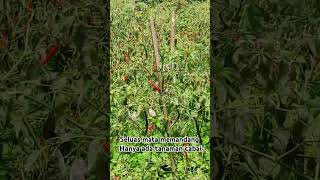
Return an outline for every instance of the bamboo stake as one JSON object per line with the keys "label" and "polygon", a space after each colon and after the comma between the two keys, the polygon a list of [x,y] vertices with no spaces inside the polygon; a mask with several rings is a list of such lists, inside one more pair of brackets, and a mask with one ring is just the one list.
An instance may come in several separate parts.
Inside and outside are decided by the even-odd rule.
{"label": "bamboo stake", "polygon": [[[168,136],[170,135],[169,130],[170,132],[170,128],[169,128],[171,123],[168,120],[168,116],[166,104],[166,101],[163,95],[162,76],[161,77],[160,64],[160,55],[158,45],[157,36],[155,28],[155,23],[153,18],[151,16],[150,21],[150,27],[151,31],[152,41],[154,52],[156,64],[156,69],[158,76],[158,82],[160,90],[160,99],[161,105],[163,108],[164,119],[166,123],[166,131]],[[175,180],[177,176],[176,165],[173,153],[170,153],[170,159],[173,172],[173,179]]]}
{"label": "bamboo stake", "polygon": [[132,0],[132,6],[133,16],[135,13],[135,7],[136,5],[135,0]]}
{"label": "bamboo stake", "polygon": [[171,22],[172,20],[171,31],[171,37],[170,41],[171,51],[173,53],[175,52],[175,48],[176,36],[176,10],[172,12],[172,17]]}
{"label": "bamboo stake", "polygon": [[162,94],[162,79],[160,71],[160,57],[158,45],[156,32],[155,27],[154,19],[151,16],[150,21],[150,25],[152,40],[154,52],[156,63],[156,70],[158,74],[158,83],[160,90],[161,96]]}

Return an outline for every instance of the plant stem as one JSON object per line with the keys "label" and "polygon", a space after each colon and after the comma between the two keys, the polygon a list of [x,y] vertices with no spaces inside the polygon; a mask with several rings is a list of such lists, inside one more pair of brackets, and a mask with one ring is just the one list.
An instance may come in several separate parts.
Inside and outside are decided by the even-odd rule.
{"label": "plant stem", "polygon": [[[163,95],[163,84],[162,77],[160,69],[160,57],[157,38],[155,27],[155,23],[153,18],[151,16],[150,21],[150,27],[152,39],[152,41],[154,52],[156,64],[156,69],[158,76],[158,85],[160,89],[160,104],[162,108],[164,117],[165,125],[167,127],[165,127],[167,135],[170,136],[170,131],[169,133],[170,127],[170,123],[168,120],[168,114],[166,105],[166,101]],[[173,155],[171,152],[169,155],[170,157],[171,165],[173,172],[173,179],[176,179],[177,174],[174,156]]]}
{"label": "plant stem", "polygon": [[175,51],[175,45],[176,37],[175,39],[176,31],[176,11],[173,11],[172,14],[172,18],[171,33],[170,45],[171,47],[171,53],[174,53]]}

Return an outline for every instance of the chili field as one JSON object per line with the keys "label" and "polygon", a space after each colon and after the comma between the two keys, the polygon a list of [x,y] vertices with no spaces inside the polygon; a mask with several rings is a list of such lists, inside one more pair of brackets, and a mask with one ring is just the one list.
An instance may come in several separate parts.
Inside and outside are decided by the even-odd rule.
{"label": "chili field", "polygon": [[106,141],[108,96],[107,91],[107,70],[106,51],[107,21],[108,15],[106,9],[106,3],[101,1],[84,1],[54,0],[50,1],[30,0],[18,0],[6,1],[0,0],[0,180],[14,179],[19,180],[26,179],[43,180],[50,179],[69,180],[88,179],[106,179],[108,145]]}
{"label": "chili field", "polygon": [[[210,83],[209,79],[210,71],[209,61],[210,23],[210,6],[209,1],[135,1],[111,0],[111,64],[110,68],[111,110],[110,118],[111,160],[110,170],[112,178],[127,179],[209,179],[209,156],[210,118],[209,114],[210,92]],[[143,146],[148,145],[141,143],[129,143],[120,142],[121,137],[196,137],[200,140],[198,144],[186,143],[147,144],[153,146],[202,146],[204,151],[198,152],[119,152],[120,145],[133,146]]]}
{"label": "chili field", "polygon": [[214,125],[212,129],[214,136],[212,154],[214,173],[212,179],[228,179],[232,180],[245,179],[261,179],[290,180],[319,179],[320,166],[319,155],[320,125],[319,102],[319,45],[320,3],[316,0],[285,0],[281,1],[273,0],[244,1],[240,0],[215,0],[213,5],[214,9],[212,19],[214,28],[212,32],[214,59],[214,103],[212,107],[214,114]]}

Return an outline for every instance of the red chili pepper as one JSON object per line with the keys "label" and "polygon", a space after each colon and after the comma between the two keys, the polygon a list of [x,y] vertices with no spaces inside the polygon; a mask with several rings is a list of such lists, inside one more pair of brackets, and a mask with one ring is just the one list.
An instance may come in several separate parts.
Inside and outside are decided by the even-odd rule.
{"label": "red chili pepper", "polygon": [[154,90],[156,90],[160,95],[161,92],[159,87],[151,80],[147,81],[153,86]]}
{"label": "red chili pepper", "polygon": [[104,139],[102,142],[102,149],[105,155],[109,154],[110,146]]}
{"label": "red chili pepper", "polygon": [[122,78],[123,81],[128,81],[129,78],[128,75],[124,75]]}
{"label": "red chili pepper", "polygon": [[55,44],[57,45],[52,46],[47,55],[45,59],[43,60],[42,60],[41,64],[44,65],[48,64],[48,63],[52,58],[58,51],[59,49],[59,45]]}
{"label": "red chili pepper", "polygon": [[152,133],[155,128],[155,125],[154,124],[150,124],[148,127],[148,130],[147,131],[149,134]]}
{"label": "red chili pepper", "polygon": [[64,0],[55,0],[55,6],[58,8],[62,8],[64,4]]}
{"label": "red chili pepper", "polygon": [[125,60],[128,65],[129,62],[129,53],[127,51],[125,54]]}
{"label": "red chili pepper", "polygon": [[2,35],[2,39],[0,39],[0,48],[7,48],[8,46],[8,36],[7,32],[3,32]]}

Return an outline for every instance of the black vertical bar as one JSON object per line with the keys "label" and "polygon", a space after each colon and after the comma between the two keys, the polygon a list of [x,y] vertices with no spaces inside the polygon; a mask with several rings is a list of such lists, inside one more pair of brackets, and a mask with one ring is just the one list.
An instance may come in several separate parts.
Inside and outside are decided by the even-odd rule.
{"label": "black vertical bar", "polygon": [[213,150],[214,148],[213,143],[214,137],[213,139],[214,121],[214,108],[213,110],[214,105],[214,101],[213,82],[214,77],[213,66],[214,59],[213,48],[213,31],[214,25],[213,18],[214,4],[214,0],[210,0],[210,133],[211,131],[210,136],[210,179],[214,179],[214,157]]}
{"label": "black vertical bar", "polygon": [[[106,36],[104,36],[104,41],[107,43],[105,47],[106,56],[105,58],[106,64],[107,74],[105,77],[107,78],[106,82],[107,90],[107,118],[106,125],[107,127],[106,138],[107,143],[109,146],[110,147],[110,114],[111,110],[110,101],[110,59],[110,26],[111,28],[110,21],[110,0],[104,0],[104,4],[106,4],[106,10],[105,8],[106,14],[106,23],[104,27],[106,27]],[[110,179],[110,148],[109,148],[107,152],[107,169],[106,171],[107,175],[107,179]]]}

